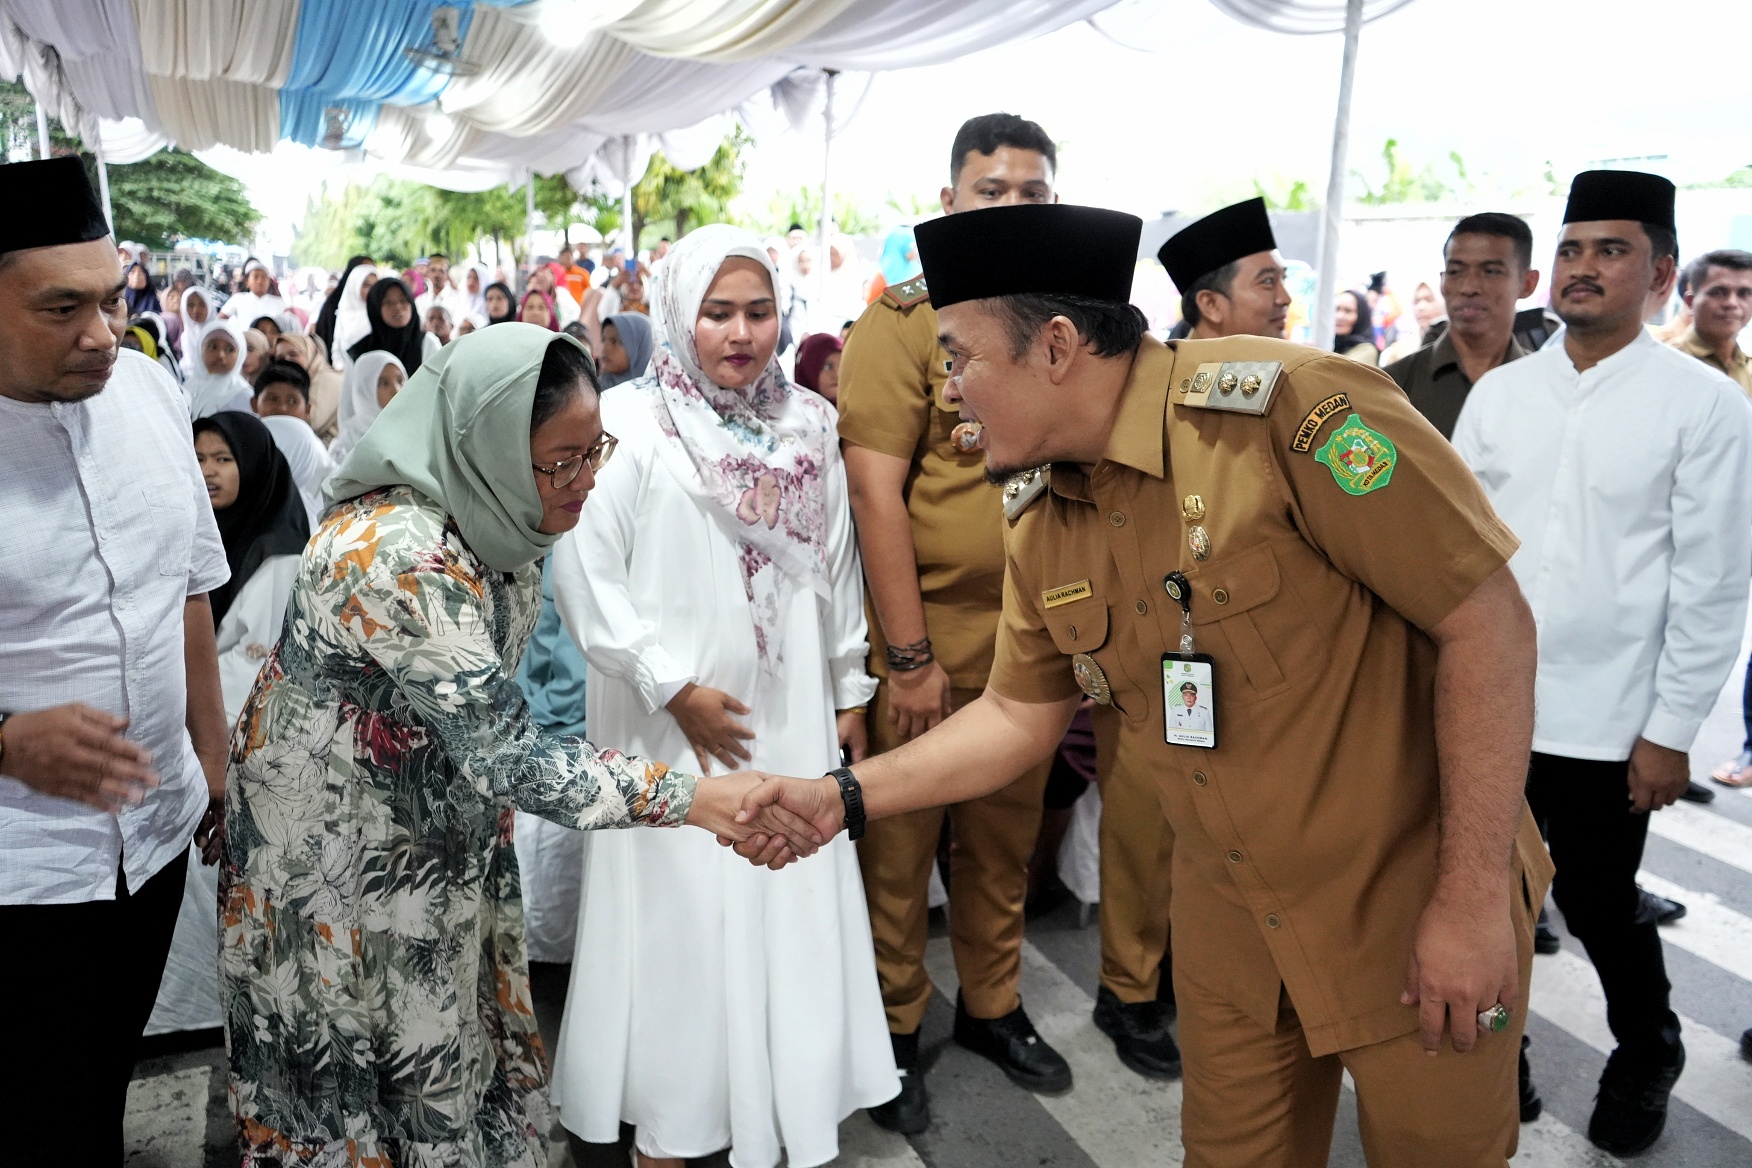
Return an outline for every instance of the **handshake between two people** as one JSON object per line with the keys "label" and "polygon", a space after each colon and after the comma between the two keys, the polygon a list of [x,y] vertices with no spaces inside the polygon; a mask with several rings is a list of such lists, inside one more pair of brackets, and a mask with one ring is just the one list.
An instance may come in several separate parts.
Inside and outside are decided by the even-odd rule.
{"label": "handshake between two people", "polygon": [[810,857],[843,829],[846,809],[835,778],[803,779],[742,770],[721,777],[700,777],[686,823],[714,833],[720,843],[756,865],[763,865],[776,871],[799,859]]}

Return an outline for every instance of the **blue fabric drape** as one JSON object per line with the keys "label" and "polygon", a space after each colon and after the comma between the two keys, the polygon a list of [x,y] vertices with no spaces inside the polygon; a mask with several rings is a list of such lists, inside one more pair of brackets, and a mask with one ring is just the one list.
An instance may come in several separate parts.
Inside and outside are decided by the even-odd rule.
{"label": "blue fabric drape", "polygon": [[311,146],[320,145],[326,132],[325,111],[332,105],[348,110],[341,148],[359,147],[377,123],[379,107],[378,102],[331,98],[315,90],[281,89],[280,96],[280,137]]}
{"label": "blue fabric drape", "polygon": [[[419,105],[435,100],[449,79],[444,75],[415,65],[404,54],[403,49],[431,43],[431,14],[450,0],[302,0],[287,90],[315,90],[329,98],[371,99],[401,105]],[[465,43],[474,8],[472,3],[452,4],[460,10],[459,34]]]}

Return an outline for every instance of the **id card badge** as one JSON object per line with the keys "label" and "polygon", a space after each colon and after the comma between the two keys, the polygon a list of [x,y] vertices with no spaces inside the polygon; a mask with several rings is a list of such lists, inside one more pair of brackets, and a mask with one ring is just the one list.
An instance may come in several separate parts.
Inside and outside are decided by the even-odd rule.
{"label": "id card badge", "polygon": [[1162,655],[1162,672],[1164,696],[1164,734],[1166,744],[1206,749],[1217,747],[1214,659],[1203,653],[1170,653]]}

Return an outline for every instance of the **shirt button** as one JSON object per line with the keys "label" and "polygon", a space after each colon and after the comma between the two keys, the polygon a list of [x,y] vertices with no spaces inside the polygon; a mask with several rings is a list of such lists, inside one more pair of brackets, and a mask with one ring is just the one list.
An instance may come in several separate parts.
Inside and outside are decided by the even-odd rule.
{"label": "shirt button", "polygon": [[1149,608],[1144,600],[1137,600],[1134,606],[1136,612],[1140,615],[1145,615]]}
{"label": "shirt button", "polygon": [[1195,771],[1192,776],[1193,782],[1197,785],[1202,787],[1206,785],[1208,780],[1204,772],[1200,771]]}
{"label": "shirt button", "polygon": [[1232,850],[1228,853],[1227,857],[1231,863],[1239,864],[1243,862],[1243,854],[1236,850]]}
{"label": "shirt button", "polygon": [[1276,914],[1266,915],[1265,922],[1268,928],[1277,929],[1280,925],[1280,919]]}
{"label": "shirt button", "polygon": [[1229,595],[1226,589],[1218,588],[1213,590],[1212,597],[1214,602],[1220,605],[1227,604],[1229,600]]}
{"label": "shirt button", "polygon": [[1110,513],[1109,520],[1112,526],[1117,527],[1123,526],[1126,520],[1124,514],[1118,511]]}

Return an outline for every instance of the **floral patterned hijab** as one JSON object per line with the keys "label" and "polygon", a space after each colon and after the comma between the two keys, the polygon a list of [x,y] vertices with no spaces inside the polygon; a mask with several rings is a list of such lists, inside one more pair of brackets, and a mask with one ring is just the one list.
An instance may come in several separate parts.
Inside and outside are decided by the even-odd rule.
{"label": "floral patterned hijab", "polygon": [[820,478],[836,453],[836,418],[831,406],[814,394],[798,392],[774,358],[751,386],[737,391],[716,386],[701,369],[694,333],[700,307],[723,262],[733,256],[758,261],[776,291],[778,275],[757,235],[729,225],[714,223],[689,233],[668,254],[654,321],[659,344],[648,375],[628,388],[645,394],[661,431],[669,438],[661,450],[666,464],[685,488],[742,546],[741,567],[763,669],[773,672],[783,663],[779,637],[790,593],[797,584],[825,596],[828,592],[824,488]]}

